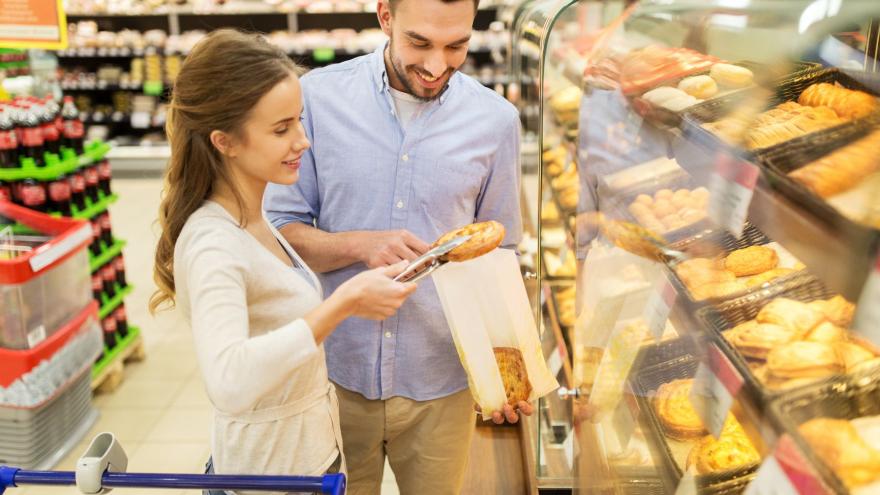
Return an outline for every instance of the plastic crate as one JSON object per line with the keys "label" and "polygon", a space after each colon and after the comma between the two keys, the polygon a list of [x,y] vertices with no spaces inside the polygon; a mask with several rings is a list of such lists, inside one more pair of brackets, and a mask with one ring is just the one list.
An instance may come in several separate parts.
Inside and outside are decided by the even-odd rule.
{"label": "plastic crate", "polygon": [[85,221],[53,217],[17,206],[7,202],[0,202],[0,231],[4,225],[19,223],[45,236],[19,238],[12,236],[0,240],[0,244],[32,248],[28,251],[16,251],[10,255],[11,259],[0,259],[0,343],[0,348],[13,349],[33,349],[62,329],[69,320],[87,307],[92,299],[90,271],[86,248],[92,237],[91,226]]}

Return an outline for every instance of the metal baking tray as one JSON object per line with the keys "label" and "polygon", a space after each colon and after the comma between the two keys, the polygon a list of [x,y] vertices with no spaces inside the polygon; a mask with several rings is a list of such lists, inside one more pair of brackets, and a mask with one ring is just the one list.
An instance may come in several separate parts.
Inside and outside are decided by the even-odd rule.
{"label": "metal baking tray", "polygon": [[[699,361],[691,355],[685,355],[674,360],[646,368],[631,376],[631,384],[640,408],[639,421],[646,435],[653,456],[668,493],[674,493],[686,470],[684,464],[692,442],[682,442],[667,437],[653,406],[653,398],[657,390],[661,385],[677,379],[687,379],[695,376]],[[723,494],[732,493],[740,493],[753,478],[758,467],[756,462],[755,464],[722,472],[695,476],[695,481],[699,489],[699,493]]]}

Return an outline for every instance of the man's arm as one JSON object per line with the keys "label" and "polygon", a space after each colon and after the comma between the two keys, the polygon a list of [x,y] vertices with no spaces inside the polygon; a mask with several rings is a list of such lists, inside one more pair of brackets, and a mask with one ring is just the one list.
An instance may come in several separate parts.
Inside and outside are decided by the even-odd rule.
{"label": "man's arm", "polygon": [[520,202],[521,193],[520,138],[520,129],[519,118],[515,113],[506,130],[501,134],[498,147],[493,157],[489,173],[478,198],[476,213],[476,221],[496,220],[505,226],[506,232],[502,247],[515,249],[522,239],[523,224]]}

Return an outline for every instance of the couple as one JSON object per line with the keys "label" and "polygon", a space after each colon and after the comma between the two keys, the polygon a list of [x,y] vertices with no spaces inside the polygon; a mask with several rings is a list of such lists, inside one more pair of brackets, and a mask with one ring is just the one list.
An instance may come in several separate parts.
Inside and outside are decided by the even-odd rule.
{"label": "couple", "polygon": [[[162,233],[156,252],[155,278],[159,287],[150,308],[178,305],[192,325],[198,362],[216,415],[212,432],[213,468],[217,473],[312,475],[342,471],[348,473],[350,493],[379,493],[386,454],[402,493],[459,493],[475,424],[473,399],[431,280],[416,285],[395,282],[391,279],[444,232],[477,221],[498,220],[508,229],[504,247],[515,247],[521,235],[519,199],[519,123],[515,108],[476,81],[457,72],[466,57],[478,0],[379,0],[376,14],[391,42],[373,53],[303,76],[286,55],[257,36],[224,30],[211,33],[190,52],[174,85],[167,126],[172,151],[160,213]],[[495,422],[518,421],[518,413],[532,414],[531,404],[493,412]]]}

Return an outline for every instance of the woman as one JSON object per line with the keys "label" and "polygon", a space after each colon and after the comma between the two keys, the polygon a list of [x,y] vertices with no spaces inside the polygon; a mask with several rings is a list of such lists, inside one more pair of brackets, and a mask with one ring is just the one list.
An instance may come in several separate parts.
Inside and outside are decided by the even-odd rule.
{"label": "woman", "polygon": [[352,316],[377,320],[391,316],[416,287],[392,281],[403,265],[368,271],[345,284],[322,302],[320,282],[285,240],[262,216],[262,198],[266,183],[293,184],[297,181],[301,155],[310,147],[301,124],[302,100],[296,67],[285,54],[260,37],[223,29],[209,34],[190,52],[174,84],[167,127],[172,150],[160,212],[162,235],[157,248],[154,276],[159,288],[151,301],[151,310],[177,303],[191,323],[199,365],[215,412],[212,440],[214,470],[222,474],[270,474],[315,475],[344,469],[335,391],[328,381],[322,342],[342,320]]}

